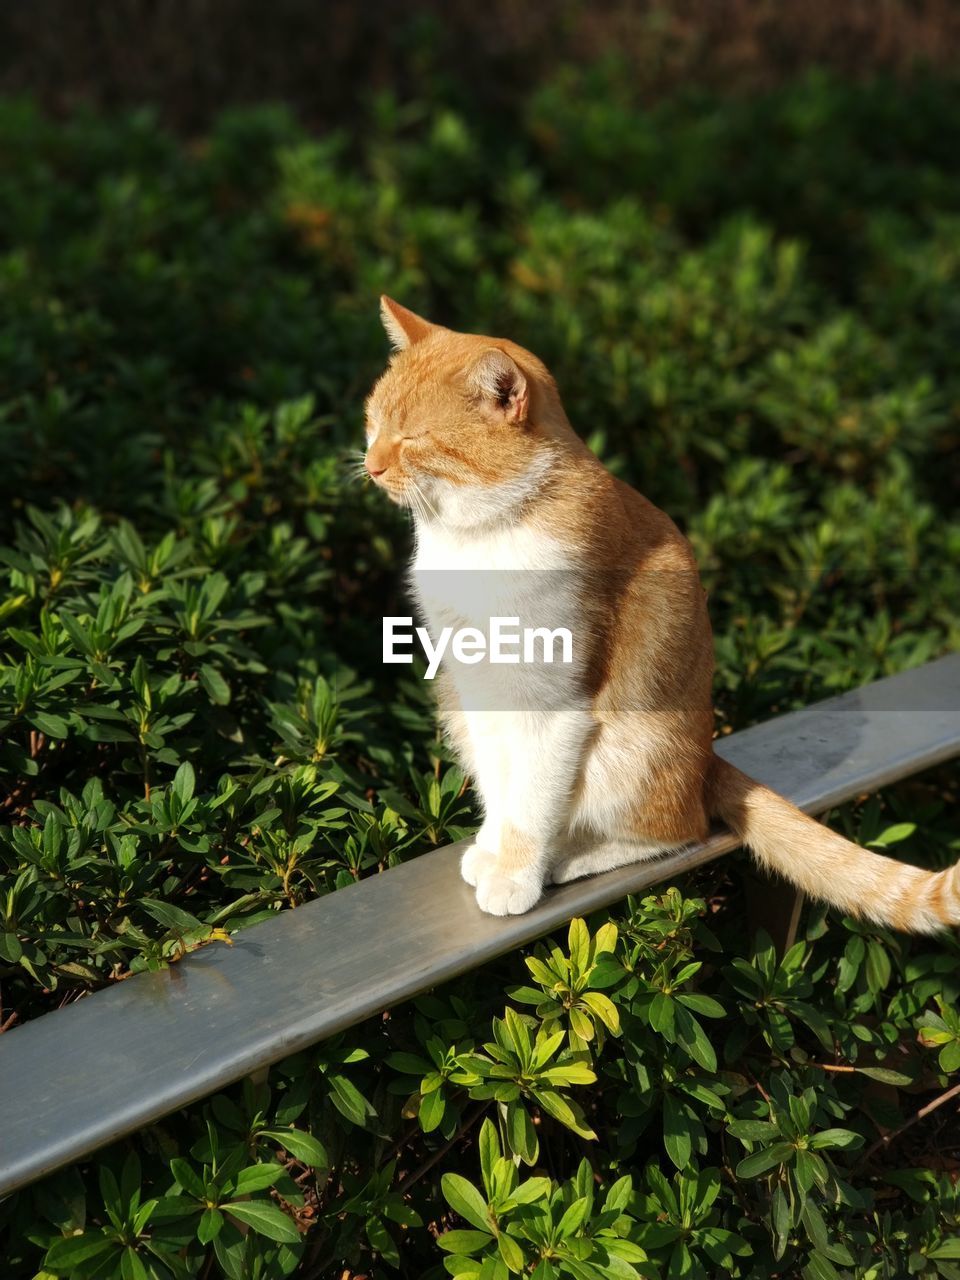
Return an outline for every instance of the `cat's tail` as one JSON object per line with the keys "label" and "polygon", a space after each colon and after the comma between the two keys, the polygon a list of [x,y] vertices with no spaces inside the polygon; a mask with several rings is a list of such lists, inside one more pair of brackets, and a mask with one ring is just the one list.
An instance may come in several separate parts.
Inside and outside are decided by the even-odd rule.
{"label": "cat's tail", "polygon": [[764,868],[775,871],[814,898],[824,900],[849,913],[908,932],[929,933],[960,923],[960,863],[941,872],[926,871],[860,848],[799,811],[792,803],[720,758],[714,757],[706,795],[711,816],[718,816],[735,832]]}

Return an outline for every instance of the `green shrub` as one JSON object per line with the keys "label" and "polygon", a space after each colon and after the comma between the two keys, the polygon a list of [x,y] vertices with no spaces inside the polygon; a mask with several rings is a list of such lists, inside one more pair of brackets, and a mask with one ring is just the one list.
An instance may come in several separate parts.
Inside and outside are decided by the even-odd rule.
{"label": "green shrub", "polygon": [[[178,144],[145,115],[48,122],[23,102],[0,106],[0,729],[0,1024],[8,1028],[135,971],[177,962],[183,953],[471,831],[477,820],[471,792],[440,741],[422,681],[384,677],[378,619],[399,606],[408,532],[402,516],[352,479],[365,391],[385,360],[375,296],[384,288],[450,325],[511,334],[552,364],[574,421],[608,463],[681,520],[704,568],[717,635],[719,733],[935,657],[959,643],[957,183],[946,134],[957,117],[956,86],[929,80],[899,90],[812,77],[759,99],[676,98],[647,111],[609,67],[538,89],[501,135],[438,96],[412,108],[382,97],[357,136],[310,137],[279,108],[227,113],[202,143]],[[802,940],[779,960],[767,938],[745,938],[741,880],[733,859],[660,892],[364,1024],[10,1199],[0,1207],[7,1275],[48,1277],[311,1276],[651,1276],[960,1277],[952,1156],[939,1129],[960,1064],[956,940],[910,940],[811,910]],[[956,771],[944,768],[841,811],[835,820],[860,841],[938,867],[958,858]]]}

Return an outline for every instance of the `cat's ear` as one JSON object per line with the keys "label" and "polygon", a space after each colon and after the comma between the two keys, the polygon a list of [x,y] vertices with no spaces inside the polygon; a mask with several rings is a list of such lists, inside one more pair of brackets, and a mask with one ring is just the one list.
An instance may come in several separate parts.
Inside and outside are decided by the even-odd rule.
{"label": "cat's ear", "polygon": [[476,389],[490,407],[502,415],[509,422],[521,425],[526,421],[529,409],[529,389],[526,377],[513,359],[499,348],[492,348],[483,354],[472,372],[472,380]]}
{"label": "cat's ear", "polygon": [[422,340],[439,327],[430,322],[383,294],[380,300],[380,314],[386,332],[395,350],[402,350]]}

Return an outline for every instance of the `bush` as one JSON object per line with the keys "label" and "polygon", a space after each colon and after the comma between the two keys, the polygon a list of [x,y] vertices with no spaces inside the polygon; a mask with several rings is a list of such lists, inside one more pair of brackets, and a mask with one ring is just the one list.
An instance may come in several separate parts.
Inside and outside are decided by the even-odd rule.
{"label": "bush", "polygon": [[[440,741],[422,681],[384,679],[378,619],[397,605],[409,534],[401,514],[349,479],[366,389],[385,359],[374,299],[383,288],[451,325],[511,334],[554,367],[573,419],[604,459],[682,521],[703,563],[717,633],[719,733],[924,661],[957,645],[960,550],[956,345],[960,192],[946,135],[959,107],[952,83],[850,86],[816,76],[756,99],[678,97],[647,112],[611,69],[562,76],[521,104],[505,137],[438,96],[412,108],[382,97],[358,136],[310,137],[279,108],[225,114],[202,144],[177,144],[146,114],[51,123],[23,102],[0,108],[0,429],[3,438],[0,746],[0,974],[5,1028],[197,947],[474,829],[473,795]],[[732,860],[642,900],[352,1030],[12,1198],[0,1207],[10,1276],[109,1277],[339,1275],[573,1276],[960,1277],[953,1149],[939,1127],[960,1065],[956,940],[910,940],[811,910],[802,941],[778,959],[768,938],[745,939],[738,865]],[[956,859],[956,771],[944,768],[840,812],[835,821],[858,840],[937,867]]]}

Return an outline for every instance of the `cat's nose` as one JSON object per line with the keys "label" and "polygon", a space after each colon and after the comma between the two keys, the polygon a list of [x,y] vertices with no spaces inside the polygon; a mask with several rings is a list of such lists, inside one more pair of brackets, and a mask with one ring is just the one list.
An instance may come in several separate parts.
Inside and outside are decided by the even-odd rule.
{"label": "cat's nose", "polygon": [[377,466],[368,455],[365,459],[365,466],[371,477],[376,478],[382,475],[387,468],[378,466]]}

